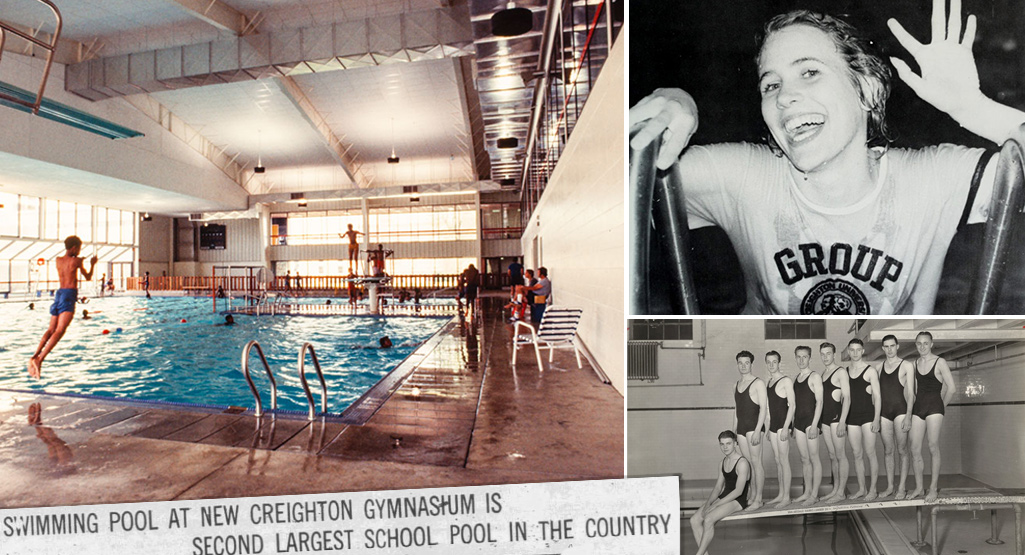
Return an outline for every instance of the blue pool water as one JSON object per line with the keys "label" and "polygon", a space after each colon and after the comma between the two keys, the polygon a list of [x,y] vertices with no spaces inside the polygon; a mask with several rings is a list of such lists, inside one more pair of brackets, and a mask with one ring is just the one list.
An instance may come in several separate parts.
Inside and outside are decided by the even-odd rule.
{"label": "blue pool water", "polygon": [[[117,297],[90,300],[89,304],[78,304],[74,320],[62,340],[44,362],[41,380],[29,378],[26,366],[49,322],[49,298],[36,303],[36,310],[27,310],[27,303],[0,303],[0,388],[32,390],[224,406],[254,407],[255,403],[244,378],[240,361],[243,347],[251,339],[259,341],[277,379],[279,409],[306,411],[308,406],[298,378],[298,350],[305,340],[313,344],[328,385],[329,413],[340,413],[440,328],[445,321],[439,318],[344,316],[320,317],[235,315],[235,326],[218,326],[225,318],[213,313],[209,298],[163,298]],[[269,405],[269,384],[255,349],[249,365],[266,409]],[[319,383],[308,357],[306,374],[319,406]],[[390,350],[377,349],[378,338],[387,334],[396,346]],[[82,320],[82,309],[90,311],[91,320]]]}

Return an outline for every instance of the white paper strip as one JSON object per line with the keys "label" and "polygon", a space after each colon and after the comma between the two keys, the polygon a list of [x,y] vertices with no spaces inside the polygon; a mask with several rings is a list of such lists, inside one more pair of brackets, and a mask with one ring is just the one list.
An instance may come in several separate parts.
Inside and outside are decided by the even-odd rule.
{"label": "white paper strip", "polygon": [[0,555],[145,553],[149,555],[239,555],[293,553],[350,553],[418,555],[463,554],[679,554],[680,536],[678,477],[550,483],[232,499],[0,510]]}

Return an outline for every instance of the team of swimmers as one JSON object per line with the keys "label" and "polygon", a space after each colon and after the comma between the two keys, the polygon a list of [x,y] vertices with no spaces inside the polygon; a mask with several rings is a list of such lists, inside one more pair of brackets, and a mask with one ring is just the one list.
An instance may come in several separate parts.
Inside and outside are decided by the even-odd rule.
{"label": "team of swimmers", "polygon": [[[847,498],[846,485],[850,471],[847,450],[850,446],[858,488],[849,498],[870,501],[879,498],[912,499],[924,495],[927,502],[937,499],[940,459],[939,441],[945,408],[953,395],[953,382],[947,361],[932,353],[933,336],[925,330],[917,335],[915,343],[919,356],[914,362],[897,357],[899,343],[895,335],[887,335],[881,344],[886,357],[878,370],[863,360],[864,344],[859,338],[852,339],[846,348],[851,360],[847,368],[836,363],[836,346],[823,342],[818,349],[824,367],[821,375],[810,370],[811,347],[801,345],[794,350],[799,375],[791,378],[780,371],[781,354],[773,350],[765,354],[767,381],[752,375],[753,353],[742,351],[735,356],[741,377],[733,391],[736,403],[735,428],[741,453],[751,462],[753,482],[747,510],[763,506],[764,473],[761,465],[763,438],[768,440],[776,463],[779,492],[769,503],[781,508],[796,502],[806,506],[818,502],[835,503]],[[801,496],[791,501],[790,488],[789,438],[795,438],[802,462],[804,490]],[[819,457],[819,435],[828,452],[833,479],[831,491],[820,499],[818,494],[823,474]],[[887,486],[881,493],[878,489],[879,467],[876,447],[881,435]],[[923,482],[924,464],[922,449],[927,442],[932,457],[931,480],[927,491]],[[915,489],[908,493],[906,486],[909,466],[915,475]]]}
{"label": "team of swimmers", "polygon": [[[939,442],[945,410],[953,395],[954,386],[947,361],[932,353],[933,335],[925,330],[916,335],[917,360],[911,361],[897,357],[899,342],[895,335],[886,335],[881,344],[886,358],[877,368],[862,360],[865,346],[861,339],[852,339],[846,348],[851,362],[845,367],[836,363],[836,346],[825,341],[818,348],[823,367],[821,374],[810,369],[812,347],[798,346],[794,353],[799,374],[791,378],[780,371],[781,356],[776,350],[765,353],[767,380],[753,376],[754,354],[744,350],[735,355],[740,378],[733,388],[736,406],[733,429],[719,434],[720,448],[725,455],[713,493],[690,520],[701,553],[711,540],[714,524],[732,513],[763,507],[764,473],[762,461],[763,442],[767,439],[774,454],[779,488],[776,497],[766,503],[781,509],[796,502],[805,507],[819,502],[831,504],[847,499],[913,499],[923,496],[927,503],[937,500],[941,459]],[[803,471],[803,493],[791,500],[791,473],[789,451],[791,437],[797,442]],[[833,484],[828,493],[819,497],[823,474],[819,453],[821,436],[828,453]],[[881,434],[887,489],[878,492],[879,467],[876,447]],[[854,460],[858,490],[848,497],[846,488],[849,475],[848,444]],[[931,458],[930,485],[925,489],[923,447],[927,443]],[[915,476],[914,490],[907,492],[909,466]]]}

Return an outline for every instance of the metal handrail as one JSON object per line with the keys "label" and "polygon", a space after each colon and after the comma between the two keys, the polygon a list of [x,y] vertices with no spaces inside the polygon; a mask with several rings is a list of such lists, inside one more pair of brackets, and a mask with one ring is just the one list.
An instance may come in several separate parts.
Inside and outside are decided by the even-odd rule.
{"label": "metal handrail", "polygon": [[327,388],[319,362],[312,344],[305,341],[299,351],[298,360],[299,366],[299,375],[303,389],[309,405],[309,410],[308,419],[312,421],[316,416],[316,406],[305,375],[305,355],[307,350],[309,351],[322,389],[322,413],[327,414]]}
{"label": "metal handrail", "polygon": [[276,381],[259,344],[256,340],[250,340],[243,349],[242,358],[242,365],[245,378],[252,393],[253,393],[256,405],[255,416],[259,417],[263,415],[262,402],[249,371],[249,355],[252,348],[255,347],[269,379],[271,386],[271,410],[277,410],[277,392]]}
{"label": "metal handrail", "polygon": [[994,314],[998,312],[997,304],[1004,275],[1015,227],[1020,222],[1025,190],[1025,123],[1018,128],[1017,134],[1003,143],[997,164],[981,260],[972,289],[968,314]]}
{"label": "metal handrail", "polygon": [[629,259],[630,285],[630,311],[633,315],[664,313],[664,308],[652,306],[650,266],[652,258],[651,251],[652,240],[667,244],[669,265],[673,285],[667,289],[677,313],[695,315],[700,313],[689,260],[689,229],[683,189],[675,167],[661,173],[656,166],[660,141],[656,139],[643,148],[630,150],[629,182],[631,199]]}
{"label": "metal handrail", "polygon": [[34,103],[31,103],[6,93],[0,93],[0,99],[16,103],[31,108],[33,116],[38,114],[43,99],[43,95],[52,65],[58,41],[62,28],[62,17],[57,7],[49,0],[36,0],[49,8],[53,12],[56,19],[56,26],[50,42],[45,42],[10,25],[0,22],[0,57],[2,57],[3,49],[6,38],[6,30],[11,32],[23,39],[42,48],[47,51],[45,65],[39,88]]}

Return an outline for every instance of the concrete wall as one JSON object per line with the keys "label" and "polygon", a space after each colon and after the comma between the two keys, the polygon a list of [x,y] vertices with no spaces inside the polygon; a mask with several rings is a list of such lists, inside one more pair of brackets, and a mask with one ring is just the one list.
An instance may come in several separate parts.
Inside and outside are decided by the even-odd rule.
{"label": "concrete wall", "polygon": [[962,437],[962,473],[997,488],[1025,488],[1025,434],[1022,429],[1025,424],[1025,345],[1016,343],[1000,347],[996,350],[988,350],[973,357],[972,366],[953,372],[956,394],[952,401],[961,417]]}
{"label": "concrete wall", "polygon": [[151,221],[140,221],[138,226],[139,234],[139,276],[143,275],[147,271],[156,276],[160,276],[162,271],[172,275],[173,227],[173,218],[153,215]]}
{"label": "concrete wall", "polygon": [[521,242],[527,267],[546,266],[553,284],[553,301],[559,305],[573,306],[585,309],[579,335],[619,391],[625,392],[624,351],[625,347],[624,324],[624,144],[623,137],[625,40],[620,40],[614,46],[550,180],[524,232]]}
{"label": "concrete wall", "polygon": [[[630,382],[628,399],[628,472],[629,476],[680,475],[685,480],[714,480],[716,464],[722,459],[716,437],[720,431],[732,428],[735,409],[733,391],[739,376],[734,355],[741,350],[749,350],[756,355],[754,370],[756,376],[765,379],[767,373],[762,359],[766,351],[775,350],[782,354],[782,371],[793,378],[798,373],[793,354],[796,347],[803,344],[813,348],[812,369],[821,372],[822,364],[817,352],[820,340],[764,340],[764,319],[718,319],[704,321],[706,340],[705,358],[690,350],[664,351],[660,356],[660,379],[653,384]],[[941,438],[942,473],[962,473],[962,446],[961,424],[963,407],[951,406],[947,410]],[[854,335],[848,333],[854,322],[847,319],[829,319],[827,323],[827,339],[842,349]],[[767,478],[775,478],[776,468],[770,447],[763,449],[763,463]],[[796,483],[801,474],[800,458],[795,445],[791,445],[790,463]],[[703,385],[682,385],[691,381],[695,364],[700,364]],[[880,439],[877,448],[880,464],[881,485],[885,488],[885,468],[882,464],[882,444]],[[828,457],[822,445],[820,454],[828,477]],[[930,462],[926,448],[924,454],[928,469]],[[882,360],[869,362],[878,367]],[[853,473],[853,460],[848,450]]]}

